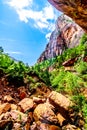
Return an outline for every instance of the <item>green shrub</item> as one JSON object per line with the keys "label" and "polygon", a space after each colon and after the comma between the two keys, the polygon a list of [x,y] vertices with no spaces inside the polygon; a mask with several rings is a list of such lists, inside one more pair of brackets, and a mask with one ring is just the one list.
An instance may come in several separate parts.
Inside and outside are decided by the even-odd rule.
{"label": "green shrub", "polygon": [[85,33],[84,33],[80,40],[80,44],[85,44],[87,41],[87,34]]}
{"label": "green shrub", "polygon": [[87,63],[82,61],[80,61],[75,67],[78,73],[83,74],[87,74]]}

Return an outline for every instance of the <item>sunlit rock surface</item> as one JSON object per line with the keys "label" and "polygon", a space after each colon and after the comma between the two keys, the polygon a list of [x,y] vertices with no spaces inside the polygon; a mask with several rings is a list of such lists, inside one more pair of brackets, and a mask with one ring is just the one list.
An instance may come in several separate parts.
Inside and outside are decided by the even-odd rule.
{"label": "sunlit rock surface", "polygon": [[72,19],[65,15],[61,15],[57,20],[55,25],[55,29],[52,33],[50,37],[49,41],[46,47],[44,52],[43,52],[38,60],[38,62],[44,61],[44,60],[55,57],[55,56],[59,55],[67,48],[72,48],[78,45],[80,41],[80,39],[84,32],[82,28],[77,25],[73,20],[72,22]]}

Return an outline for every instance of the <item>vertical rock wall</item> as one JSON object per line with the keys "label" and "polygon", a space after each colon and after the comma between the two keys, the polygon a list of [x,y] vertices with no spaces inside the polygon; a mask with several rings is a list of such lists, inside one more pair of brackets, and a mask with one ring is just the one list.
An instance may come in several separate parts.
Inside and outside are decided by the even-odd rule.
{"label": "vertical rock wall", "polygon": [[79,43],[80,39],[84,32],[79,26],[72,21],[72,19],[65,15],[61,15],[57,20],[55,25],[55,29],[52,33],[49,40],[48,44],[47,44],[45,49],[44,52],[43,52],[38,60],[38,62],[40,62],[46,60],[50,58],[52,58],[58,55],[62,54],[63,51],[67,48],[71,48],[77,46]]}

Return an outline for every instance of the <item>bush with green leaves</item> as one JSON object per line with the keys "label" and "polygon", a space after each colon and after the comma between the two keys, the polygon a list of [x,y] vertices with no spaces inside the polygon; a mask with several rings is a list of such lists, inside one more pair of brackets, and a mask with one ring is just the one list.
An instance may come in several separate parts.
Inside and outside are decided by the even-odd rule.
{"label": "bush with green leaves", "polygon": [[80,44],[85,44],[87,41],[87,34],[85,33],[84,33],[80,40]]}
{"label": "bush with green leaves", "polygon": [[82,61],[81,60],[78,64],[77,63],[75,67],[77,71],[79,74],[87,74],[87,63]]}

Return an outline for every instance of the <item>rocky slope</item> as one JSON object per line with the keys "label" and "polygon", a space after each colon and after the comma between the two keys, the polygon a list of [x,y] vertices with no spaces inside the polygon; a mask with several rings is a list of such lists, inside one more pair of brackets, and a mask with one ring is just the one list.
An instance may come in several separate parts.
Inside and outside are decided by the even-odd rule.
{"label": "rocky slope", "polygon": [[70,17],[79,25],[87,32],[87,0],[47,0],[55,7],[60,11],[62,11],[62,12]]}
{"label": "rocky slope", "polygon": [[[86,130],[87,128],[87,35],[84,35],[83,39],[81,44],[75,48],[67,50],[65,55],[63,54],[57,58],[56,59],[53,63],[54,67],[54,70],[50,73],[44,70],[48,70],[48,67],[45,66],[45,64],[39,64],[35,66],[29,68],[29,66],[25,66],[22,62],[17,62],[13,61],[10,57],[2,52],[0,54],[0,109],[0,130]],[[44,79],[49,81],[50,78],[50,84],[47,86],[44,81]]]}
{"label": "rocky slope", "polygon": [[[0,77],[0,94],[2,90],[2,94],[0,96],[2,96],[4,97],[0,99],[0,130],[69,130],[67,129],[74,130],[81,130],[80,127],[82,128],[84,121],[82,120],[80,115],[75,115],[72,110],[72,109],[69,108],[71,103],[73,103],[65,96],[64,96],[61,94],[51,90],[47,87],[45,86],[37,87],[35,91],[32,94],[26,87],[22,86],[17,88],[14,86],[13,90],[12,87],[12,86],[7,85],[6,79],[3,80],[3,76],[1,79]],[[75,125],[75,121],[78,122],[76,127]],[[77,116],[79,116],[80,117],[76,119]],[[72,115],[73,114],[73,117]]]}
{"label": "rocky slope", "polygon": [[72,21],[72,19],[65,15],[61,15],[57,20],[56,22],[55,29],[52,33],[50,37],[49,43],[48,43],[44,52],[43,52],[38,60],[38,62],[40,62],[47,59],[54,57],[61,54],[66,48],[70,48],[74,47],[79,44],[80,39],[82,35],[85,32],[76,24],[74,24],[76,23]]}

